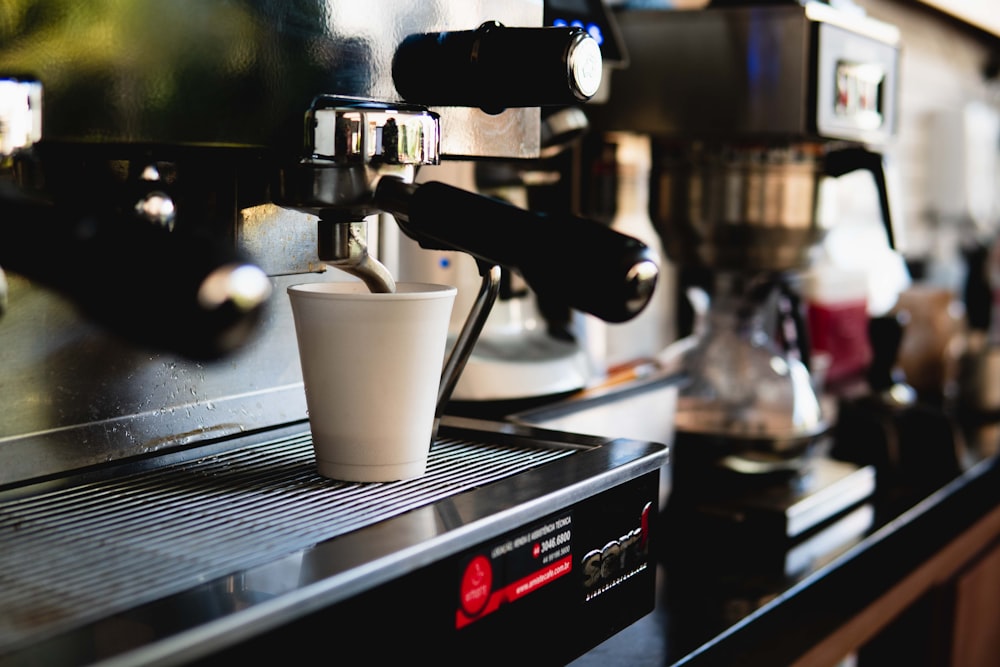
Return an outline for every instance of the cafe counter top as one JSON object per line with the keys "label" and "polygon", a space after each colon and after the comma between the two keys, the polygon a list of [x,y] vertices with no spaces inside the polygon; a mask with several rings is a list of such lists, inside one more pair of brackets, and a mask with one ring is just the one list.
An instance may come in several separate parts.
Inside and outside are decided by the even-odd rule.
{"label": "cafe counter top", "polygon": [[[571,667],[682,665],[690,667],[748,665],[777,666],[972,665],[1000,664],[1000,640],[995,629],[1000,620],[1000,464],[997,460],[1000,429],[989,424],[967,427],[958,420],[927,417],[941,411],[917,413],[899,428],[910,448],[902,459],[875,456],[869,461],[848,460],[875,471],[872,493],[821,524],[790,539],[758,529],[727,530],[716,521],[676,509],[676,442],[664,475],[663,510],[654,546],[658,554],[656,603],[654,611],[571,663]],[[513,415],[514,420],[562,430],[672,442],[671,417],[678,386],[668,378],[657,378]],[[891,437],[870,436],[879,426],[840,412],[856,429],[835,428],[831,453],[879,452],[894,447]]]}
{"label": "cafe counter top", "polygon": [[892,664],[921,665],[1000,665],[1000,641],[995,630],[1000,618],[1000,463],[996,460],[996,433],[985,429],[965,433],[958,429],[963,458],[955,471],[934,479],[908,478],[904,482],[882,471],[872,496],[800,539],[782,540],[745,530],[738,537],[709,528],[700,520],[684,521],[665,510],[657,544],[659,555],[655,610],[574,662],[571,667],[681,665],[692,667],[723,665],[866,666]]}

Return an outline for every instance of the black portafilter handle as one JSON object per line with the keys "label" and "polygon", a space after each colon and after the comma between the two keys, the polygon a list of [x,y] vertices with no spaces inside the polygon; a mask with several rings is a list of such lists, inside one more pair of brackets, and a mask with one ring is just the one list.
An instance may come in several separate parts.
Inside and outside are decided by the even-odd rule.
{"label": "black portafilter handle", "polygon": [[416,34],[408,36],[398,47],[393,59],[392,72],[397,92],[408,102],[430,106],[454,106],[479,108],[489,113],[498,113],[508,108],[544,106],[568,106],[587,101],[597,92],[601,81],[603,63],[598,43],[584,29],[573,27],[507,27],[495,21],[489,21],[472,30]]}
{"label": "black portafilter handle", "polygon": [[556,216],[524,210],[504,201],[437,182],[412,185],[395,178],[383,178],[375,190],[376,205],[394,215],[402,231],[426,249],[463,251],[480,260],[517,270],[538,295],[561,300],[571,307],[614,324],[630,320],[644,309],[652,297],[659,271],[657,254],[640,241],[592,220],[570,216]]}
{"label": "black portafilter handle", "polygon": [[127,340],[151,348],[173,352],[192,359],[213,360],[234,351],[249,340],[261,318],[271,287],[266,274],[239,254],[231,244],[207,234],[169,230],[133,216],[109,211],[74,211],[46,202],[11,196],[0,189],[0,266],[56,291],[74,303],[86,317]]}

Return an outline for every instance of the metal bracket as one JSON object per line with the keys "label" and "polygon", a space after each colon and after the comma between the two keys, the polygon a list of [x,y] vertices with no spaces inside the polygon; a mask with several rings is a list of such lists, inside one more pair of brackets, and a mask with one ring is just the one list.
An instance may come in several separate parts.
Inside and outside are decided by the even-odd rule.
{"label": "metal bracket", "polygon": [[476,262],[482,279],[480,289],[446,362],[442,374],[439,389],[433,432],[435,436],[445,407],[450,398],[490,313],[499,293],[502,273],[500,265],[485,262],[477,258]]}

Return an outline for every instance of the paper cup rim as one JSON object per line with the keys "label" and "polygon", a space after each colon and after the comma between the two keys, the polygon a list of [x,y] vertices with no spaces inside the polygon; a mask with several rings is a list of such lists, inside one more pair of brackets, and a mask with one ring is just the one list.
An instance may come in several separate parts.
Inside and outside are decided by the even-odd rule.
{"label": "paper cup rim", "polygon": [[415,300],[439,298],[443,296],[457,294],[456,286],[418,282],[396,282],[396,293],[372,293],[363,282],[345,281],[303,283],[289,286],[286,293],[300,297],[323,299],[383,300]]}

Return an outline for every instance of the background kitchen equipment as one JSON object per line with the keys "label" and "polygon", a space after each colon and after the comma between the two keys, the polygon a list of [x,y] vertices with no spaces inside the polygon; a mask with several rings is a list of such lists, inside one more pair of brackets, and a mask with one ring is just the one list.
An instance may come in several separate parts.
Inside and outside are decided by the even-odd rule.
{"label": "background kitchen equipment", "polygon": [[[840,400],[832,454],[840,459],[874,467],[882,499],[890,504],[907,493],[933,490],[959,474],[968,454],[954,418],[937,403],[930,401],[911,384],[901,361],[900,349],[906,330],[914,325],[908,310],[899,310],[888,315],[870,318],[868,327],[873,357],[866,371],[864,386]],[[926,326],[926,322],[918,322],[916,326]]]}
{"label": "background kitchen equipment", "polygon": [[[899,33],[893,26],[816,2],[737,3],[693,11],[620,10],[617,16],[631,65],[617,76],[608,103],[595,108],[594,126],[645,133],[652,137],[651,215],[670,258],[680,265],[679,288],[701,283],[710,286],[709,333],[679,342],[665,356],[691,377],[678,393],[671,504],[687,496],[714,506],[707,511],[737,517],[762,513],[788,533],[795,510],[810,498],[826,508],[810,515],[811,528],[872,491],[872,472],[837,464],[836,493],[824,492],[829,483],[811,471],[826,464],[824,438],[834,414],[822,411],[808,373],[808,337],[800,314],[798,274],[809,266],[811,253],[837,219],[827,207],[836,177],[857,170],[867,170],[875,180],[888,247],[894,236],[880,148],[890,140],[895,128]],[[758,393],[758,370],[775,380],[773,394]],[[719,351],[734,363],[727,374],[719,365]],[[786,319],[801,326],[780,329]],[[757,354],[763,363],[745,366]],[[786,351],[779,344],[798,343]]]}
{"label": "background kitchen equipment", "polygon": [[644,313],[626,324],[606,326],[592,319],[587,319],[587,334],[608,380],[656,369],[656,357],[665,346],[676,338],[674,279],[676,270],[663,250],[661,236],[654,227],[649,212],[649,196],[651,161],[650,136],[636,132],[604,131],[597,127],[585,139],[576,157],[579,183],[576,205],[590,217],[601,219],[614,229],[641,239],[663,257],[659,289]]}
{"label": "background kitchen equipment", "polygon": [[1000,407],[1000,374],[996,373],[1000,359],[1000,314],[997,307],[1000,302],[1000,248],[995,241],[989,244],[981,244],[970,247],[967,252],[967,274],[963,292],[965,327],[964,336],[953,351],[956,375],[954,388],[950,396],[956,411],[966,420],[973,422],[994,420]]}
{"label": "background kitchen equipment", "polygon": [[[507,631],[543,632],[535,617],[566,609],[586,632],[549,648],[553,661],[566,661],[652,608],[652,569],[645,566],[649,532],[638,527],[627,582],[583,581],[583,568],[564,566],[588,547],[630,534],[658,495],[656,480],[667,453],[663,446],[543,433],[472,420],[442,425],[427,475],[416,489],[365,488],[363,506],[386,510],[361,516],[351,503],[358,490],[313,479],[303,392],[288,301],[264,299],[294,283],[331,279],[324,269],[331,264],[382,290],[392,277],[369,252],[378,230],[372,215],[382,209],[425,244],[471,252],[484,268],[484,286],[499,263],[516,266],[539,292],[550,291],[603,318],[628,319],[646,302],[657,272],[643,245],[594,223],[568,218],[539,225],[538,215],[438,183],[412,184],[417,166],[445,158],[533,158],[539,154],[540,105],[569,105],[593,93],[597,51],[583,29],[543,28],[539,2],[268,2],[204,2],[194,12],[178,13],[151,2],[114,5],[37,0],[8,6],[0,40],[3,104],[0,264],[8,270],[7,309],[0,324],[1,388],[10,399],[0,419],[0,489],[5,515],[49,497],[60,510],[17,518],[2,534],[7,586],[0,590],[7,619],[33,619],[2,628],[0,652],[77,663],[126,654],[138,662],[165,652],[180,661],[207,655],[258,635],[265,643],[313,614],[405,578],[408,593],[434,582],[426,597],[448,598],[428,619],[444,650]],[[546,573],[560,583],[475,623],[456,639],[454,600],[468,559],[486,549],[486,560],[507,572],[513,540],[560,524]],[[142,626],[127,645],[104,643],[110,618]],[[217,526],[273,527],[267,548]],[[586,257],[562,253],[567,224],[585,233]],[[96,542],[60,544],[52,526],[68,523]],[[436,219],[451,206],[484,224],[462,229]],[[135,508],[106,500],[138,493],[156,517],[136,520]],[[264,478],[283,488],[276,515],[261,488]],[[73,554],[74,566],[46,572],[47,554]],[[325,566],[319,574],[281,568],[316,556]],[[348,508],[340,518],[308,506],[315,499]],[[263,566],[267,590],[240,587]],[[609,240],[639,261],[609,261]],[[183,510],[196,504],[211,518],[194,524]],[[289,507],[323,518],[319,525],[294,519]],[[106,558],[117,539],[141,546]],[[240,495],[238,522],[225,514],[238,504],[210,501]],[[63,577],[48,596],[32,584]],[[93,571],[111,560],[121,567],[94,579]],[[518,57],[530,59],[532,77],[525,79]],[[302,465],[313,490],[303,495]],[[101,501],[73,503],[78,492]],[[175,549],[189,556],[173,568]],[[343,622],[371,617],[346,613]],[[89,602],[64,595],[72,588]]]}

